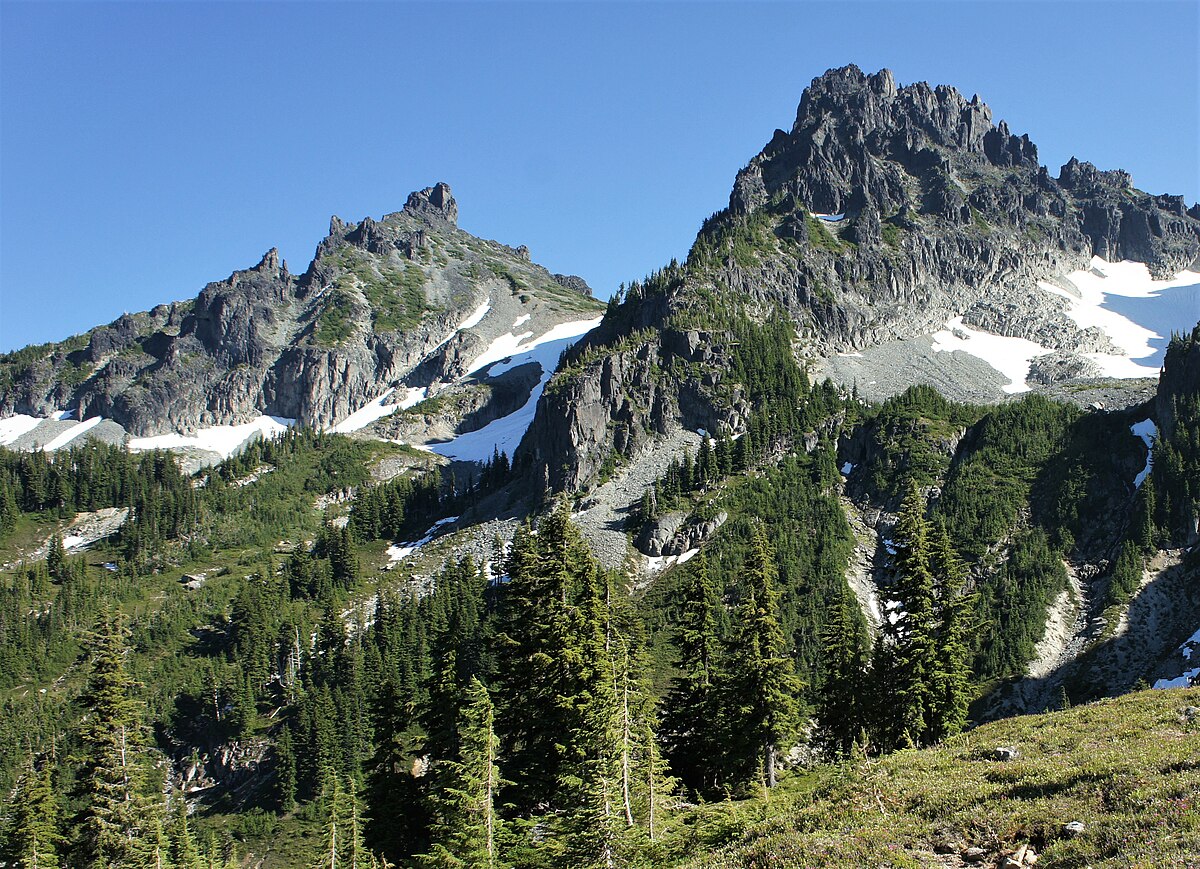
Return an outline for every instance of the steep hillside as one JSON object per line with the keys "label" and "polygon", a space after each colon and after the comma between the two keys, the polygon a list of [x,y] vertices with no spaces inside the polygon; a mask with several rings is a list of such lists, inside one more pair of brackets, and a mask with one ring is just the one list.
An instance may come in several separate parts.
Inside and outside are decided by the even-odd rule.
{"label": "steep hillside", "polygon": [[[994,399],[1029,388],[1025,378],[1048,383],[1103,374],[1153,377],[1171,329],[1189,329],[1200,317],[1199,275],[1154,283],[1200,264],[1200,212],[1177,197],[1142,194],[1124,172],[1104,172],[1073,159],[1055,177],[1037,163],[1036,147],[1025,137],[1014,136],[977,97],[968,100],[953,88],[916,83],[899,89],[888,70],[870,76],[850,67],[826,72],[805,91],[791,132],[779,131],[736,177],[729,207],[706,220],[685,263],[674,263],[612,300],[603,324],[575,347],[543,400],[524,452],[545,468],[555,489],[572,489],[591,481],[611,454],[633,458],[657,435],[677,428],[742,431],[756,384],[730,381],[731,349],[741,340],[739,320],[761,323],[780,316],[792,325],[797,354],[861,393],[882,399],[914,383],[933,383],[953,398]],[[1176,320],[1151,332],[1126,319],[1118,330],[1104,306],[1105,292],[1156,298],[1171,289],[1177,302],[1165,304]],[[1147,264],[1136,276],[1086,270],[1119,259]]]}
{"label": "steep hillside", "polygon": [[[130,315],[59,344],[26,348],[0,358],[0,413],[26,417],[9,421],[5,443],[21,445],[66,443],[76,423],[109,421],[96,434],[119,439],[114,422],[137,438],[194,433],[219,426],[277,429],[283,424],[350,430],[436,394],[477,368],[476,362],[502,360],[522,344],[570,322],[582,323],[570,336],[586,331],[600,307],[580,278],[551,274],[530,261],[528,251],[477,238],[457,228],[457,204],[445,184],[413,193],[402,211],[348,225],[335,216],[305,273],[294,276],[272,249],[257,266],[206,286],[195,300],[156,307],[150,312]],[[470,413],[476,429],[508,411],[506,406],[487,409],[491,388],[475,388],[437,434],[448,435]],[[502,398],[500,404],[521,406],[531,389],[525,381],[524,396]],[[38,417],[58,423],[34,429]],[[145,447],[175,445],[151,441]]]}

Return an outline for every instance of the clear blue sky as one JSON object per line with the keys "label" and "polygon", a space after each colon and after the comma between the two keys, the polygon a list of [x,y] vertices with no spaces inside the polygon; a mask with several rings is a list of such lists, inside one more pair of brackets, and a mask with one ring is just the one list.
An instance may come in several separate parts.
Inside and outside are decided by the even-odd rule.
{"label": "clear blue sky", "polygon": [[803,87],[828,68],[852,62],[869,71],[889,66],[902,84],[922,79],[978,94],[1018,133],[1027,131],[1054,172],[1072,153],[1106,168],[1127,168],[1141,189],[1199,198],[1196,2],[620,4],[28,3],[2,0],[0,15],[0,350],[60,338],[160,302],[193,297],[205,283],[252,264],[276,245],[295,272],[305,268],[333,213],[350,221],[398,210],[410,191],[444,179],[454,190],[465,230],[510,244],[528,244],[534,259],[555,271],[582,274],[602,295],[686,252],[703,217],[725,205],[734,174],[780,127],[790,128]]}

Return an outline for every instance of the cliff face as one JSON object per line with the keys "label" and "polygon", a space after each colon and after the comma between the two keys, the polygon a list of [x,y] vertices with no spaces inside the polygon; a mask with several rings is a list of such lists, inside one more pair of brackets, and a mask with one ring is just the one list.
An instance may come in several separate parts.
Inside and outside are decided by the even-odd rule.
{"label": "cliff face", "polygon": [[867,75],[852,65],[823,74],[804,92],[791,132],[777,130],[768,145],[737,174],[727,208],[706,220],[684,265],[673,264],[610,307],[605,323],[577,345],[542,402],[524,448],[556,488],[575,488],[588,482],[611,452],[633,456],[657,433],[677,426],[738,429],[748,409],[735,384],[726,383],[730,311],[763,323],[782,314],[795,325],[797,354],[814,361],[936,331],[957,315],[969,326],[1003,336],[1029,338],[1058,353],[1035,373],[1039,377],[1075,376],[1090,369],[1082,353],[1111,351],[1109,339],[1097,329],[1082,329],[1066,315],[1065,303],[1036,286],[1087,266],[1093,256],[1141,261],[1159,278],[1200,264],[1200,205],[1187,210],[1181,197],[1149,195],[1135,189],[1127,172],[1104,172],[1072,158],[1055,177],[1037,163],[1037,149],[1027,136],[1015,136],[977,96],[967,99],[954,88],[920,83],[898,88],[890,71]]}
{"label": "cliff face", "polygon": [[160,306],[147,313],[126,316],[69,342],[0,357],[0,414],[23,413],[43,417],[63,408],[74,411],[76,420],[103,415],[138,436],[190,431],[206,426],[244,422],[262,414],[291,418],[307,426],[329,426],[395,386],[435,388],[464,374],[464,367],[496,338],[509,332],[523,316],[523,330],[546,330],[563,321],[585,319],[598,307],[582,279],[552,274],[529,261],[528,251],[477,238],[457,228],[457,204],[444,183],[412,194],[402,211],[354,224],[335,218],[305,273],[293,276],[273,249],[256,266],[204,287],[194,301]]}

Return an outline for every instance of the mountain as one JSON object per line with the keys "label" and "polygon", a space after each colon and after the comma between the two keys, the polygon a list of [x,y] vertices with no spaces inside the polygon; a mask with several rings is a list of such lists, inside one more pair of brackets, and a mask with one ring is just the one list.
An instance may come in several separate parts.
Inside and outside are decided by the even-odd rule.
{"label": "mountain", "polygon": [[[205,287],[194,300],[159,306],[146,313],[129,315],[61,343],[29,348],[0,357],[0,414],[53,419],[34,430],[11,429],[25,438],[15,444],[66,444],[76,425],[104,426],[90,433],[120,440],[124,430],[148,447],[188,442],[170,435],[192,436],[215,427],[234,427],[230,449],[260,428],[270,431],[287,424],[348,430],[440,393],[475,369],[472,363],[504,345],[499,358],[556,328],[559,339],[580,334],[563,325],[593,319],[600,307],[581,278],[551,274],[530,261],[528,251],[477,238],[457,228],[458,206],[446,184],[412,193],[402,211],[352,224],[335,217],[304,274],[292,275],[273,249],[255,266]],[[467,413],[476,429],[525,401],[532,384],[524,382],[524,396],[507,395],[492,403],[491,388],[476,389],[457,417],[443,422],[443,434],[452,434]],[[193,438],[200,447],[213,447],[213,439]]]}
{"label": "mountain", "polygon": [[[1184,269],[1200,270],[1200,206],[1186,207],[1182,197],[1142,194],[1125,171],[1104,172],[1072,158],[1055,177],[1037,163],[1037,149],[1026,136],[1016,137],[977,96],[969,100],[953,88],[917,83],[899,88],[887,69],[869,76],[852,65],[820,75],[804,93],[791,132],[780,131],[737,175],[727,208],[706,220],[686,260],[632,285],[611,307],[602,325],[576,345],[541,405],[524,451],[545,468],[556,490],[586,485],[612,453],[631,458],[673,428],[741,431],[748,408],[743,398],[722,394],[730,359],[730,312],[759,323],[783,316],[795,326],[795,350],[811,367],[868,397],[882,399],[915,383],[932,383],[952,398],[993,401],[1029,387],[1025,379],[1050,383],[1102,375],[1154,377],[1171,330],[1188,330],[1200,317],[1200,275],[1191,272],[1164,284],[1151,278],[1173,278]],[[1185,285],[1153,335],[1118,312],[1104,312],[1105,295],[1153,297]],[[936,352],[938,340],[967,353]]]}
{"label": "mountain", "polygon": [[550,274],[516,250],[460,232],[448,187],[419,190],[399,214],[332,228],[305,274],[295,278],[274,255],[183,302],[0,359],[5,418],[0,419],[0,865],[299,867],[913,865],[1185,865],[1197,851],[1195,735],[1200,625],[1200,334],[1197,215],[1074,160],[1054,180],[978,99],[849,67],[820,76],[804,94],[792,134],[780,132],[738,175],[729,207],[705,221],[689,256],[597,303],[578,279]]}

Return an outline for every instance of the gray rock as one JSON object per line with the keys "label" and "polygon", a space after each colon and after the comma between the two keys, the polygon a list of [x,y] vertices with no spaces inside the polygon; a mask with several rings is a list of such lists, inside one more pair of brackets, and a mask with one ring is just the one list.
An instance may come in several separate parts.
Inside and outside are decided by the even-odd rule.
{"label": "gray rock", "polygon": [[[1065,313],[1066,301],[1036,287],[1087,266],[1092,256],[1143,260],[1157,276],[1196,264],[1200,258],[1200,221],[1174,197],[1152,197],[1134,190],[1126,173],[1103,173],[1074,160],[1055,178],[1037,163],[1037,150],[1027,137],[1015,134],[977,97],[968,100],[954,88],[917,83],[898,88],[889,71],[868,75],[852,65],[820,75],[803,94],[791,131],[779,130],[736,176],[727,209],[704,221],[688,270],[668,268],[655,277],[652,292],[632,287],[618,310],[571,352],[571,367],[545,393],[520,454],[558,491],[587,486],[612,451],[628,455],[674,427],[740,432],[748,407],[737,385],[723,382],[729,370],[728,335],[710,331],[702,351],[695,338],[710,329],[702,313],[711,304],[736,306],[760,321],[783,313],[795,324],[798,354],[818,362],[841,383],[871,397],[893,394],[916,382],[933,383],[951,398],[1000,400],[1007,381],[985,363],[922,351],[917,343],[956,316],[989,332],[1034,340],[1062,354],[1038,363],[1034,380],[1053,384],[1096,373],[1088,364],[1068,356],[1113,349],[1100,331],[1080,329]],[[865,371],[840,354],[889,347],[886,362]],[[811,213],[846,215],[812,232]]]}
{"label": "gray rock", "polygon": [[[78,420],[98,415],[113,420],[93,431],[106,440],[120,440],[126,430],[134,436],[192,432],[208,426],[243,423],[263,414],[295,419],[302,425],[326,428],[393,387],[426,387],[431,393],[466,376],[472,360],[523,316],[539,334],[562,322],[594,316],[602,305],[585,297],[565,299],[559,282],[517,250],[472,236],[456,228],[457,206],[446,184],[413,192],[403,210],[355,224],[331,217],[330,230],[304,274],[294,277],[273,248],[255,265],[205,287],[193,302],[157,307],[149,313],[128,315],[89,333],[83,350],[52,347],[44,357],[11,374],[13,385],[0,393],[0,414],[25,413],[43,417],[60,408],[72,408]],[[483,320],[468,330],[457,327],[485,303],[489,308]],[[54,422],[38,427],[42,444],[68,424]]]}

